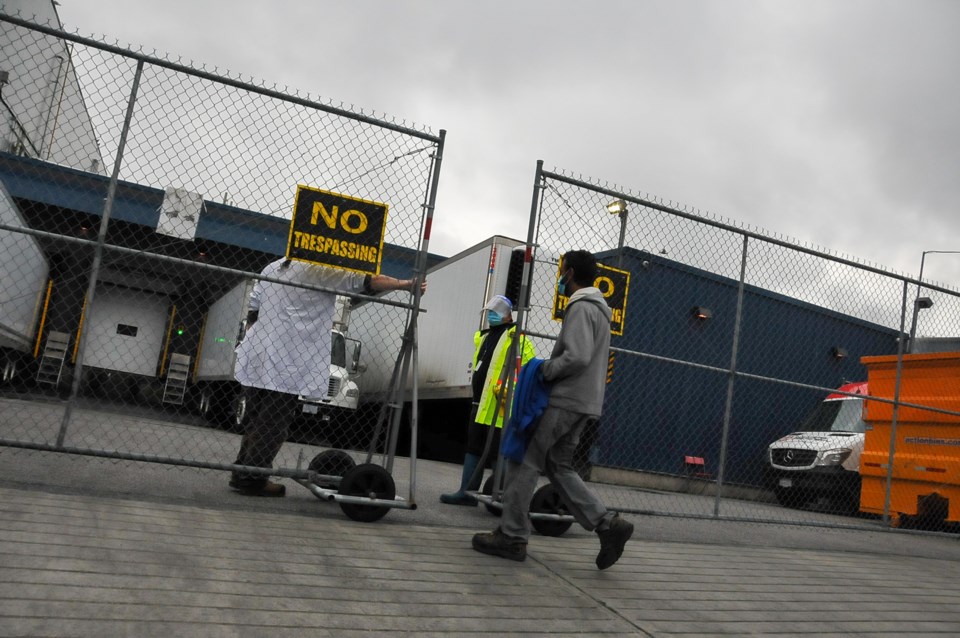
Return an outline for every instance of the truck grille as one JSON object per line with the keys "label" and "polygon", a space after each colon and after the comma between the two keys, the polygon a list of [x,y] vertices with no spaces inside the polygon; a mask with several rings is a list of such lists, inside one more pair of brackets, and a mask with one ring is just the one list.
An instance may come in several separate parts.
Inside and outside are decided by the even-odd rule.
{"label": "truck grille", "polygon": [[773,465],[784,467],[801,467],[812,466],[817,457],[817,450],[788,448],[786,449],[775,449],[771,450],[771,461]]}
{"label": "truck grille", "polygon": [[330,377],[328,385],[328,397],[336,397],[339,393],[342,380],[336,377]]}

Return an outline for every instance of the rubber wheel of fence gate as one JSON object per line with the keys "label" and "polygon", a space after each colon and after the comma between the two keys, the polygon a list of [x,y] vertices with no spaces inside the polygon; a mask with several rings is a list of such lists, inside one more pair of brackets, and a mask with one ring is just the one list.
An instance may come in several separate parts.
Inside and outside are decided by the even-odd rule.
{"label": "rubber wheel of fence gate", "polygon": [[[563,515],[570,515],[559,493],[553,485],[548,483],[537,490],[532,498],[530,508],[530,513],[543,513]],[[560,536],[572,526],[572,521],[555,521],[532,518],[531,523],[535,530],[545,536]]]}
{"label": "rubber wheel of fence gate", "polygon": [[[492,496],[493,492],[493,486],[494,476],[490,476],[484,483],[482,489],[482,494],[489,496]],[[488,512],[498,517],[502,516],[502,509],[486,503],[484,503],[484,506]]]}
{"label": "rubber wheel of fence gate", "polygon": [[[394,480],[388,471],[379,465],[368,463],[355,466],[347,471],[341,479],[338,491],[340,495],[366,497],[392,501],[396,494]],[[361,522],[373,522],[379,520],[390,511],[391,507],[381,506],[362,505],[351,503],[339,502],[341,509],[350,519]]]}
{"label": "rubber wheel of fence gate", "polygon": [[[342,477],[351,469],[355,467],[356,463],[352,457],[347,453],[341,450],[335,449],[323,451],[316,455],[309,464],[309,470],[318,474]],[[316,485],[322,488],[329,489],[334,489],[338,487],[339,482],[321,479],[316,481]]]}

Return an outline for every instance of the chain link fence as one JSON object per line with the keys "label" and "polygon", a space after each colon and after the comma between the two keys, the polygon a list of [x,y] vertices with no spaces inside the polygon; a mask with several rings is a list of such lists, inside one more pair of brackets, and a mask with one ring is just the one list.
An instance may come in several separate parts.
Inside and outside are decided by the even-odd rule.
{"label": "chain link fence", "polygon": [[960,419],[960,293],[943,286],[916,280],[667,202],[542,168],[537,169],[528,243],[534,250],[523,330],[535,340],[539,356],[547,356],[559,331],[557,285],[559,260],[566,250],[587,249],[603,264],[596,284],[614,310],[611,360],[602,418],[583,435],[575,464],[609,506],[622,511],[657,515],[875,529],[878,524],[941,530],[960,524]]}
{"label": "chain link fence", "polygon": [[[285,257],[290,240],[297,250],[322,252],[356,271],[414,280],[428,269],[428,239],[445,135],[302,95],[96,41],[0,14],[0,250],[6,259],[0,283],[0,453],[31,449],[234,471],[241,437],[250,420],[248,397],[236,379],[237,349],[258,280],[265,291],[278,282],[309,296],[338,293],[322,339],[284,344],[327,374],[320,395],[299,395],[289,437],[269,473],[301,480],[323,498],[335,497],[361,520],[415,503],[417,361],[415,344],[419,289],[373,297],[349,284],[346,292],[327,280],[297,283],[264,269]],[[583,437],[576,464],[612,508],[667,516],[874,529],[879,524],[940,529],[960,521],[960,462],[957,292],[652,198],[538,167],[528,243],[534,249],[523,328],[545,357],[558,331],[557,262],[567,249],[589,249],[606,265],[598,284],[616,311],[604,415]],[[394,457],[410,453],[408,496],[396,500]],[[346,241],[368,231],[373,210],[386,212],[378,243]],[[290,228],[299,197],[314,198],[300,217],[324,232]],[[414,407],[408,417],[394,407],[407,387]],[[350,474],[356,464],[376,468]]]}
{"label": "chain link fence", "polygon": [[[0,332],[3,360],[0,441],[9,453],[28,448],[231,470],[250,414],[247,396],[236,379],[237,349],[255,290],[262,288],[262,308],[277,291],[301,301],[283,307],[286,321],[310,339],[280,345],[326,381],[316,394],[300,394],[290,437],[274,463],[274,474],[303,479],[312,470],[328,478],[319,482],[340,496],[375,495],[388,507],[413,503],[413,454],[409,496],[394,503],[393,460],[397,450],[408,452],[417,427],[386,407],[417,367],[413,351],[419,287],[383,300],[361,285],[366,274],[416,281],[427,269],[430,226],[445,135],[314,98],[111,45],[11,16],[0,15],[2,119],[0,123],[0,236],[5,264],[0,286]],[[370,368],[396,370],[392,385],[366,403],[359,390],[362,370]],[[287,254],[289,240],[299,260],[311,258],[348,269],[339,278],[319,277],[301,261],[264,271]],[[400,351],[363,347],[387,324],[404,335]],[[386,470],[353,476],[351,490],[339,481],[353,465],[373,462]],[[306,316],[316,302],[324,306],[321,318]],[[291,230],[295,201],[303,226]],[[360,301],[368,308],[361,315],[350,312]]]}

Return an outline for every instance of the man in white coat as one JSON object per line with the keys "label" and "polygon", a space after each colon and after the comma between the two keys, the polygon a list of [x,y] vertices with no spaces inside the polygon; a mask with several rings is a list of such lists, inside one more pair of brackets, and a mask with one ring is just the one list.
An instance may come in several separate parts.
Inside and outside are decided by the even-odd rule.
{"label": "man in white coat", "polygon": [[[236,378],[244,386],[247,397],[248,420],[235,464],[270,469],[288,434],[290,425],[298,407],[298,395],[321,396],[327,392],[331,351],[331,333],[336,294],[268,281],[257,280],[249,305],[247,332],[237,350]],[[415,279],[400,280],[384,275],[373,276],[285,259],[280,259],[266,266],[260,274],[264,277],[299,284],[314,285],[346,292],[369,294],[385,291],[402,290],[414,291]],[[266,475],[234,471],[229,486],[244,495],[283,497],[285,488],[282,484],[269,481]],[[427,289],[423,282],[421,292]]]}

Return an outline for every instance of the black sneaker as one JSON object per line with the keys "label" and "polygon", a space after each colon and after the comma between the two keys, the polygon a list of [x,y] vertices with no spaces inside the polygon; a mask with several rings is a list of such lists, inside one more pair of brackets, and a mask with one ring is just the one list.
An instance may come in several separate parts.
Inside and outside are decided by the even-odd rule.
{"label": "black sneaker", "polygon": [[597,532],[601,544],[601,548],[596,558],[596,564],[599,570],[607,569],[616,563],[622,555],[626,543],[632,536],[634,529],[634,524],[620,518],[618,513],[609,522],[607,529]]}
{"label": "black sneaker", "polygon": [[524,561],[527,555],[527,542],[522,539],[505,535],[499,527],[492,532],[475,534],[472,541],[473,548],[479,552],[520,562]]}

